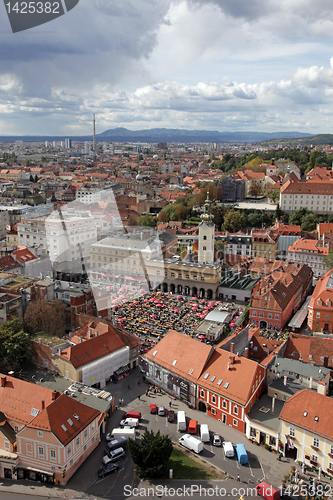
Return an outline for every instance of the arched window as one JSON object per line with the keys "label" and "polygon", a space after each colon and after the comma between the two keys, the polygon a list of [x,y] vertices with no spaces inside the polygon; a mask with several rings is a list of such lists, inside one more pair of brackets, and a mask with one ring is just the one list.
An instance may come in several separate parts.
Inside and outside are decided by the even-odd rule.
{"label": "arched window", "polygon": [[203,240],[207,240],[207,236],[205,234],[203,237]]}

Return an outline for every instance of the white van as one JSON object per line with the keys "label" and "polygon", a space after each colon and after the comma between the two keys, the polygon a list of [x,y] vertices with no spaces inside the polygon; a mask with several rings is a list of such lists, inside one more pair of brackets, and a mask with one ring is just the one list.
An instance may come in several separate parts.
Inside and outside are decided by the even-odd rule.
{"label": "white van", "polygon": [[201,424],[200,427],[200,434],[202,442],[210,442],[210,438],[209,429],[207,424]]}
{"label": "white van", "polygon": [[119,427],[129,427],[133,428],[138,426],[139,424],[139,419],[137,418],[127,418],[122,420],[121,420],[119,425],[121,426]]}
{"label": "white van", "polygon": [[234,456],[234,450],[233,446],[231,442],[224,441],[223,444],[223,449],[226,457],[229,458],[233,458]]}
{"label": "white van", "polygon": [[132,438],[130,439],[135,439],[136,435],[135,428],[123,427],[125,428],[116,428],[112,430],[111,435],[115,438],[119,437],[123,437],[127,439]]}
{"label": "white van", "polygon": [[185,411],[178,411],[177,416],[177,430],[181,432],[186,432],[186,420]]}
{"label": "white van", "polygon": [[203,443],[198,439],[188,434],[186,434],[179,438],[179,443],[191,451],[193,451],[198,454],[199,453],[203,450]]}

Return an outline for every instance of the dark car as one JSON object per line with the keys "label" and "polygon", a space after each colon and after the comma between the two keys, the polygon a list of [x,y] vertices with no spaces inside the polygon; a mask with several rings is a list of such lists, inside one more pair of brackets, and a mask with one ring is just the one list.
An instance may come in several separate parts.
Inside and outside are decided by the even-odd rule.
{"label": "dark car", "polygon": [[100,469],[97,471],[98,477],[104,478],[107,475],[111,473],[119,470],[119,466],[118,463],[115,463],[109,462]]}
{"label": "dark car", "polygon": [[175,416],[175,414],[173,410],[168,410],[167,414],[167,418],[168,422],[174,422]]}
{"label": "dark car", "polygon": [[150,404],[150,413],[153,414],[157,414],[157,408],[156,404]]}

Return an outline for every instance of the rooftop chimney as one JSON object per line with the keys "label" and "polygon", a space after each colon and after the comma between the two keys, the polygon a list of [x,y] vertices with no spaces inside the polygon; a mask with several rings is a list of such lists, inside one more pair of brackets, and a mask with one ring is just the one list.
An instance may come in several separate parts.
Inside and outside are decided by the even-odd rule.
{"label": "rooftop chimney", "polygon": [[5,387],[6,383],[6,376],[2,375],[4,376],[1,376],[1,387]]}
{"label": "rooftop chimney", "polygon": [[231,355],[230,357],[229,355],[230,363],[232,366],[234,364],[235,356]]}
{"label": "rooftop chimney", "polygon": [[232,341],[230,348],[230,352],[233,353],[234,353],[234,344]]}
{"label": "rooftop chimney", "polygon": [[82,336],[79,336],[79,342],[82,343]]}
{"label": "rooftop chimney", "polygon": [[41,402],[42,406],[42,410],[46,409],[45,408],[45,400],[42,400]]}
{"label": "rooftop chimney", "polygon": [[323,365],[323,366],[327,368],[328,366],[328,356],[324,356]]}
{"label": "rooftop chimney", "polygon": [[286,385],[287,387],[287,376],[284,376],[284,383],[283,381],[285,387]]}
{"label": "rooftop chimney", "polygon": [[245,348],[244,355],[245,358],[249,358],[249,349],[247,348]]}
{"label": "rooftop chimney", "polygon": [[55,400],[57,398],[58,394],[59,393],[55,390],[53,390],[52,393],[52,400]]}

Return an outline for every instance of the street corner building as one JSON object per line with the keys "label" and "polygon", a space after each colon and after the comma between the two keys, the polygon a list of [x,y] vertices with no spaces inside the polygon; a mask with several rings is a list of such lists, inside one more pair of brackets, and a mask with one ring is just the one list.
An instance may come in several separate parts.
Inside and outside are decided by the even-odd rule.
{"label": "street corner building", "polygon": [[44,483],[64,485],[94,449],[98,446],[103,428],[104,417],[102,412],[89,407],[63,394],[13,377],[9,375],[0,375],[0,478],[13,479],[27,479]]}

